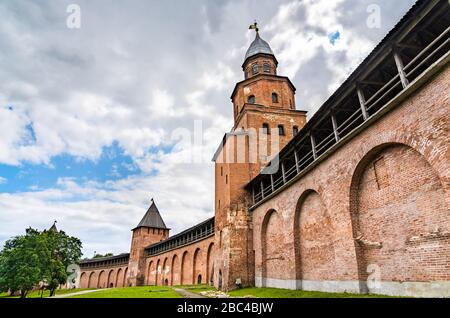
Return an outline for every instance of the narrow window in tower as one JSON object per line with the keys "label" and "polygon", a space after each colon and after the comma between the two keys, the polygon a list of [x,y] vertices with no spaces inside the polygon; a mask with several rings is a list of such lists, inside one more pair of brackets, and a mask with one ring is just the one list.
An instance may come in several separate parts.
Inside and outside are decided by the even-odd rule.
{"label": "narrow window in tower", "polygon": [[258,64],[254,64],[252,65],[253,75],[255,75],[259,73],[259,66]]}
{"label": "narrow window in tower", "polygon": [[228,175],[226,175],[226,184],[228,184]]}
{"label": "narrow window in tower", "polygon": [[223,167],[221,167],[221,176],[223,176]]}
{"label": "narrow window in tower", "polygon": [[254,95],[252,95],[248,97],[248,103],[250,104],[254,104],[256,103],[256,99]]}
{"label": "narrow window in tower", "polygon": [[280,136],[284,136],[285,134],[284,126],[282,125],[278,125],[279,134]]}
{"label": "narrow window in tower", "polygon": [[272,93],[272,102],[274,103],[278,103],[278,95],[276,93]]}
{"label": "narrow window in tower", "polygon": [[218,201],[218,206],[219,210],[221,206],[221,201],[219,199]]}
{"label": "narrow window in tower", "polygon": [[263,130],[263,133],[266,134],[270,134],[270,128],[268,123],[263,123],[263,128],[262,126]]}
{"label": "narrow window in tower", "polygon": [[269,63],[264,63],[263,68],[265,73],[270,73],[270,67]]}
{"label": "narrow window in tower", "polygon": [[293,136],[296,136],[297,135],[299,131],[298,126],[294,126],[293,129]]}

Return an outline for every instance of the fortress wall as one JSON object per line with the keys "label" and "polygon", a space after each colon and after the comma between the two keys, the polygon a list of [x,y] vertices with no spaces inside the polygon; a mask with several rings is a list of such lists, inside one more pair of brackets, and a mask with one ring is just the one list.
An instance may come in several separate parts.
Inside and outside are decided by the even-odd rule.
{"label": "fortress wall", "polygon": [[381,118],[353,138],[292,185],[253,210],[253,240],[255,252],[255,281],[257,286],[279,287],[295,289],[330,291],[365,292],[396,295],[433,296],[450,296],[450,117],[450,69],[448,64],[440,73]]}
{"label": "fortress wall", "polygon": [[202,240],[153,256],[147,257],[145,261],[145,285],[168,285],[173,286],[178,285],[209,284],[215,279],[214,264],[214,255],[215,251],[214,240],[214,234]]}

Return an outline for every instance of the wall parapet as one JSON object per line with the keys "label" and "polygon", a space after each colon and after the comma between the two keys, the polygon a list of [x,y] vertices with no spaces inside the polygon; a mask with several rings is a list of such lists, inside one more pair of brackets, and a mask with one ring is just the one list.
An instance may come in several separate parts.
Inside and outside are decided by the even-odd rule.
{"label": "wall parapet", "polygon": [[147,257],[154,256],[182,247],[186,246],[205,239],[209,237],[214,235],[215,228],[214,224],[215,218],[211,218],[190,228],[167,239],[158,243],[148,246],[145,250],[145,254]]}
{"label": "wall parapet", "polygon": [[[409,20],[404,24],[410,26],[406,31],[390,33],[325,104],[317,112],[298,134],[280,153],[278,158],[274,159],[273,164],[281,166],[276,173],[268,173],[271,163],[245,187],[252,193],[253,203],[251,210],[274,196],[298,179],[321,161],[363,129],[370,125],[416,90],[449,61],[450,37],[450,20],[447,15],[450,11],[450,5],[445,2],[430,2],[427,13],[418,19],[412,10],[403,20]],[[411,44],[417,33],[426,29],[430,34],[429,38],[413,48]],[[434,18],[443,22],[438,25],[430,22]]]}

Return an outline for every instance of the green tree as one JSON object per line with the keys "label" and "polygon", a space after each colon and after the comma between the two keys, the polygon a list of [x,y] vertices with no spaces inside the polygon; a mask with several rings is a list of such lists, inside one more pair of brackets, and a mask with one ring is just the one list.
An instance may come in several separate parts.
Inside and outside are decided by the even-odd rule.
{"label": "green tree", "polygon": [[21,236],[17,236],[7,241],[4,248],[0,253],[0,290],[13,292],[20,291],[21,298],[25,298],[30,290],[40,282],[46,270],[46,262],[51,257],[44,238],[39,231],[30,228],[26,230],[26,234]]}
{"label": "green tree", "polygon": [[67,267],[72,264],[78,263],[82,254],[81,250],[82,246],[81,241],[77,238],[69,236],[63,231],[57,231],[55,227],[42,233],[44,240],[49,251],[50,256],[46,261],[47,269],[44,276],[50,291],[50,296],[53,296],[58,286],[67,282],[68,276]]}
{"label": "green tree", "polygon": [[4,248],[0,253],[0,291],[9,291],[13,293],[20,290],[21,298],[25,298],[30,290],[31,290],[40,283],[44,283],[50,291],[50,296],[54,295],[55,291],[58,286],[67,282],[68,276],[67,267],[72,264],[77,264],[82,254],[81,251],[82,246],[81,241],[77,238],[66,235],[64,231],[58,231],[54,224],[50,230],[41,232],[31,228],[27,229],[25,235],[17,236],[6,242]]}

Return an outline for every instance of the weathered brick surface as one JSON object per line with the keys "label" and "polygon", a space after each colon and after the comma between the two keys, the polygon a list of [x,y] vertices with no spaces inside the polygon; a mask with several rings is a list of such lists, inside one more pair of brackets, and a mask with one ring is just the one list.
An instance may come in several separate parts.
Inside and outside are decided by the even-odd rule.
{"label": "weathered brick surface", "polygon": [[322,279],[329,280],[333,280],[334,272],[336,267],[335,258],[335,247],[334,245],[335,235],[331,218],[320,196],[317,192],[312,191],[304,194],[304,197],[299,201],[298,208],[297,224],[295,224],[295,229],[299,235],[297,238],[299,260],[297,272],[297,277],[301,279],[312,280],[318,280]]}
{"label": "weathered brick surface", "polygon": [[213,279],[215,265],[213,256],[215,252],[214,239],[214,235],[200,241],[157,255],[145,258],[145,281],[147,285],[178,285],[183,284],[187,285],[201,283],[210,283]]}
{"label": "weathered brick surface", "polygon": [[128,276],[127,278],[132,286],[143,285],[145,282],[145,258],[144,251],[147,246],[157,243],[169,237],[169,230],[167,229],[150,228],[146,227],[141,227],[133,230],[131,246],[130,251],[130,258],[128,268]]}
{"label": "weathered brick surface", "polygon": [[[450,281],[450,211],[449,207],[450,157],[449,129],[450,125],[450,68],[448,67],[427,84],[375,123],[360,133],[288,188],[253,211],[253,243],[255,251],[256,276],[288,280],[365,280],[367,276],[367,266],[372,263],[379,267],[382,281]],[[277,260],[267,260],[275,255]],[[274,233],[280,233],[276,239]]]}
{"label": "weathered brick surface", "polygon": [[98,288],[121,287],[128,286],[126,278],[127,266],[117,266],[101,268],[89,270],[82,270],[80,274],[79,281],[79,288]]}
{"label": "weathered brick surface", "polygon": [[[228,138],[222,150],[218,155],[215,166],[215,208],[216,242],[217,249],[216,256],[217,272],[222,278],[215,280],[215,286],[226,290],[236,288],[239,281],[244,286],[254,286],[254,266],[252,220],[248,209],[252,198],[243,188],[249,181],[260,173],[261,166],[265,163],[292,139],[294,126],[300,129],[306,124],[306,112],[295,110],[295,89],[287,78],[276,76],[276,64],[273,58],[265,56],[258,56],[247,61],[243,69],[251,72],[251,64],[260,63],[260,70],[263,70],[263,63],[270,61],[271,65],[271,74],[245,75],[248,77],[245,81],[238,83],[233,93],[232,99],[234,107],[234,130],[247,132],[252,131],[257,134],[253,137],[249,136],[243,144],[240,135]],[[264,123],[269,125],[270,135],[259,135]],[[247,98],[252,95],[256,98],[255,104],[249,104]],[[278,148],[272,149],[274,137],[279,139]],[[278,126],[283,124],[285,135],[279,135]],[[273,92],[277,94],[278,102],[274,103],[272,99]]]}

